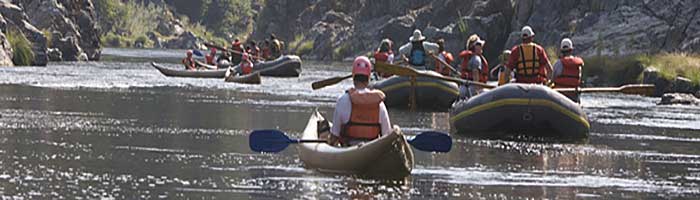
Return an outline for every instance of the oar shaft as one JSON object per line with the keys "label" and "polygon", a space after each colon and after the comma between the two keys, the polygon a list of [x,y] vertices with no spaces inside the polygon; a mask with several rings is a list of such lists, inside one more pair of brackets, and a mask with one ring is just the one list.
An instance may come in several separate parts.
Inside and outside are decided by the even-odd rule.
{"label": "oar shaft", "polygon": [[293,141],[289,143],[324,143],[328,141],[326,140],[312,140],[298,139],[294,140],[294,139],[290,141]]}

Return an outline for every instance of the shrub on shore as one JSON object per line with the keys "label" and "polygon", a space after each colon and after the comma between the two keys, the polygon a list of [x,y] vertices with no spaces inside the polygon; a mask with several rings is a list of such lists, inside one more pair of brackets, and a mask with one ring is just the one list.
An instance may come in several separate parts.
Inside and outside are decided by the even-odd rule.
{"label": "shrub on shore", "polygon": [[20,32],[12,30],[7,32],[7,37],[13,49],[13,55],[12,60],[15,65],[20,66],[27,66],[31,65],[34,59],[34,55],[32,50],[30,41]]}

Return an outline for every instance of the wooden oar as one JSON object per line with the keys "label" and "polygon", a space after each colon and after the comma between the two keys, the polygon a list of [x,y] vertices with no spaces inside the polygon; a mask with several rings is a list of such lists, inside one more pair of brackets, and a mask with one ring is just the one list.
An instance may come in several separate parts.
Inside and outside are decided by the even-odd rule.
{"label": "wooden oar", "polygon": [[484,88],[495,88],[496,86],[489,85],[484,83],[466,80],[460,79],[458,78],[448,77],[440,75],[436,75],[416,70],[410,67],[405,67],[384,63],[377,63],[375,66],[376,71],[384,73],[389,73],[402,76],[420,76],[427,77],[449,81],[465,85],[475,85],[480,86]]}
{"label": "wooden oar", "polygon": [[[291,144],[304,143],[324,143],[328,141],[324,140],[312,140],[294,139],[290,138],[282,131],[271,129],[266,130],[254,130],[249,136],[249,143],[251,150],[258,152],[268,152],[273,153],[282,151]],[[415,136],[406,138],[409,143],[418,150],[430,152],[450,152],[452,144],[452,139],[448,134],[434,131],[426,131]]]}
{"label": "wooden oar", "polygon": [[436,56],[434,54],[430,54],[430,56],[439,61],[439,62],[447,67],[453,72],[459,75],[461,73],[455,69],[457,68],[455,68],[449,64],[445,61],[441,59],[440,59]]}
{"label": "wooden oar", "polygon": [[323,80],[314,82],[312,84],[312,89],[315,90],[328,86],[336,84],[344,80],[352,77],[352,74],[344,76],[338,76]]}
{"label": "wooden oar", "polygon": [[218,69],[218,67],[213,65],[209,65],[200,61],[196,60],[194,62],[198,65],[203,67],[207,69]]}
{"label": "wooden oar", "polygon": [[604,87],[582,88],[556,88],[555,90],[561,93],[616,93],[633,94],[649,96],[653,96],[655,89],[655,85],[651,84],[631,84],[618,87]]}

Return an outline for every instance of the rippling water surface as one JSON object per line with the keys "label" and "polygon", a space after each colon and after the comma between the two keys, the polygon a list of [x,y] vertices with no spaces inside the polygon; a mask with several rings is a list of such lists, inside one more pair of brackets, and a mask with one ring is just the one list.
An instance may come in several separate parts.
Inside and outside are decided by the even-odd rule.
{"label": "rippling water surface", "polygon": [[[299,137],[311,113],[317,106],[323,113],[331,114],[334,100],[351,82],[314,91],[310,87],[311,82],[332,76],[345,75],[348,70],[343,63],[304,62],[302,76],[298,78],[263,78],[263,85],[244,85],[225,83],[219,79],[166,78],[148,64],[152,61],[176,63],[182,51],[106,49],[105,61],[85,63],[53,63],[47,67],[0,68],[0,193],[3,197],[87,199],[102,198],[130,199],[145,198],[181,199],[208,198],[238,199],[247,198],[414,198],[449,199],[481,198],[492,199],[546,198],[567,199],[644,199],[673,198],[698,199],[700,193],[700,108],[688,106],[655,106],[660,99],[616,94],[594,94],[582,96],[583,105],[593,124],[589,142],[577,144],[555,143],[536,143],[472,139],[455,134],[452,153],[434,154],[416,151],[416,166],[405,184],[339,175],[325,174],[303,168],[294,147],[277,154],[257,154],[248,149],[247,135],[252,129],[277,128]],[[411,134],[427,130],[449,131],[448,113],[412,113],[400,110],[390,110],[392,121]]]}

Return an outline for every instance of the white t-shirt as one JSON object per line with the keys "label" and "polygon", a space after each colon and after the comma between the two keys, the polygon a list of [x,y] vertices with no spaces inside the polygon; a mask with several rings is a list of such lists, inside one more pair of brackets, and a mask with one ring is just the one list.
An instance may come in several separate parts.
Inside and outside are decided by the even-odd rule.
{"label": "white t-shirt", "polygon": [[[439,47],[439,45],[435,43],[427,42],[423,41],[425,42],[422,43],[426,54],[431,53],[438,53]],[[403,55],[407,57],[410,57],[409,53],[410,54],[413,47],[412,46],[412,42],[408,42],[399,48],[399,55]]]}
{"label": "white t-shirt", "polygon": [[[345,93],[339,97],[336,103],[335,110],[333,117],[333,124],[331,128],[331,133],[334,135],[339,137],[342,129],[342,125],[349,123],[352,107],[349,93]],[[379,106],[379,117],[381,129],[381,134],[384,135],[390,134],[393,131],[385,104],[382,101]],[[371,91],[367,88],[358,90],[358,92],[363,93]]]}

